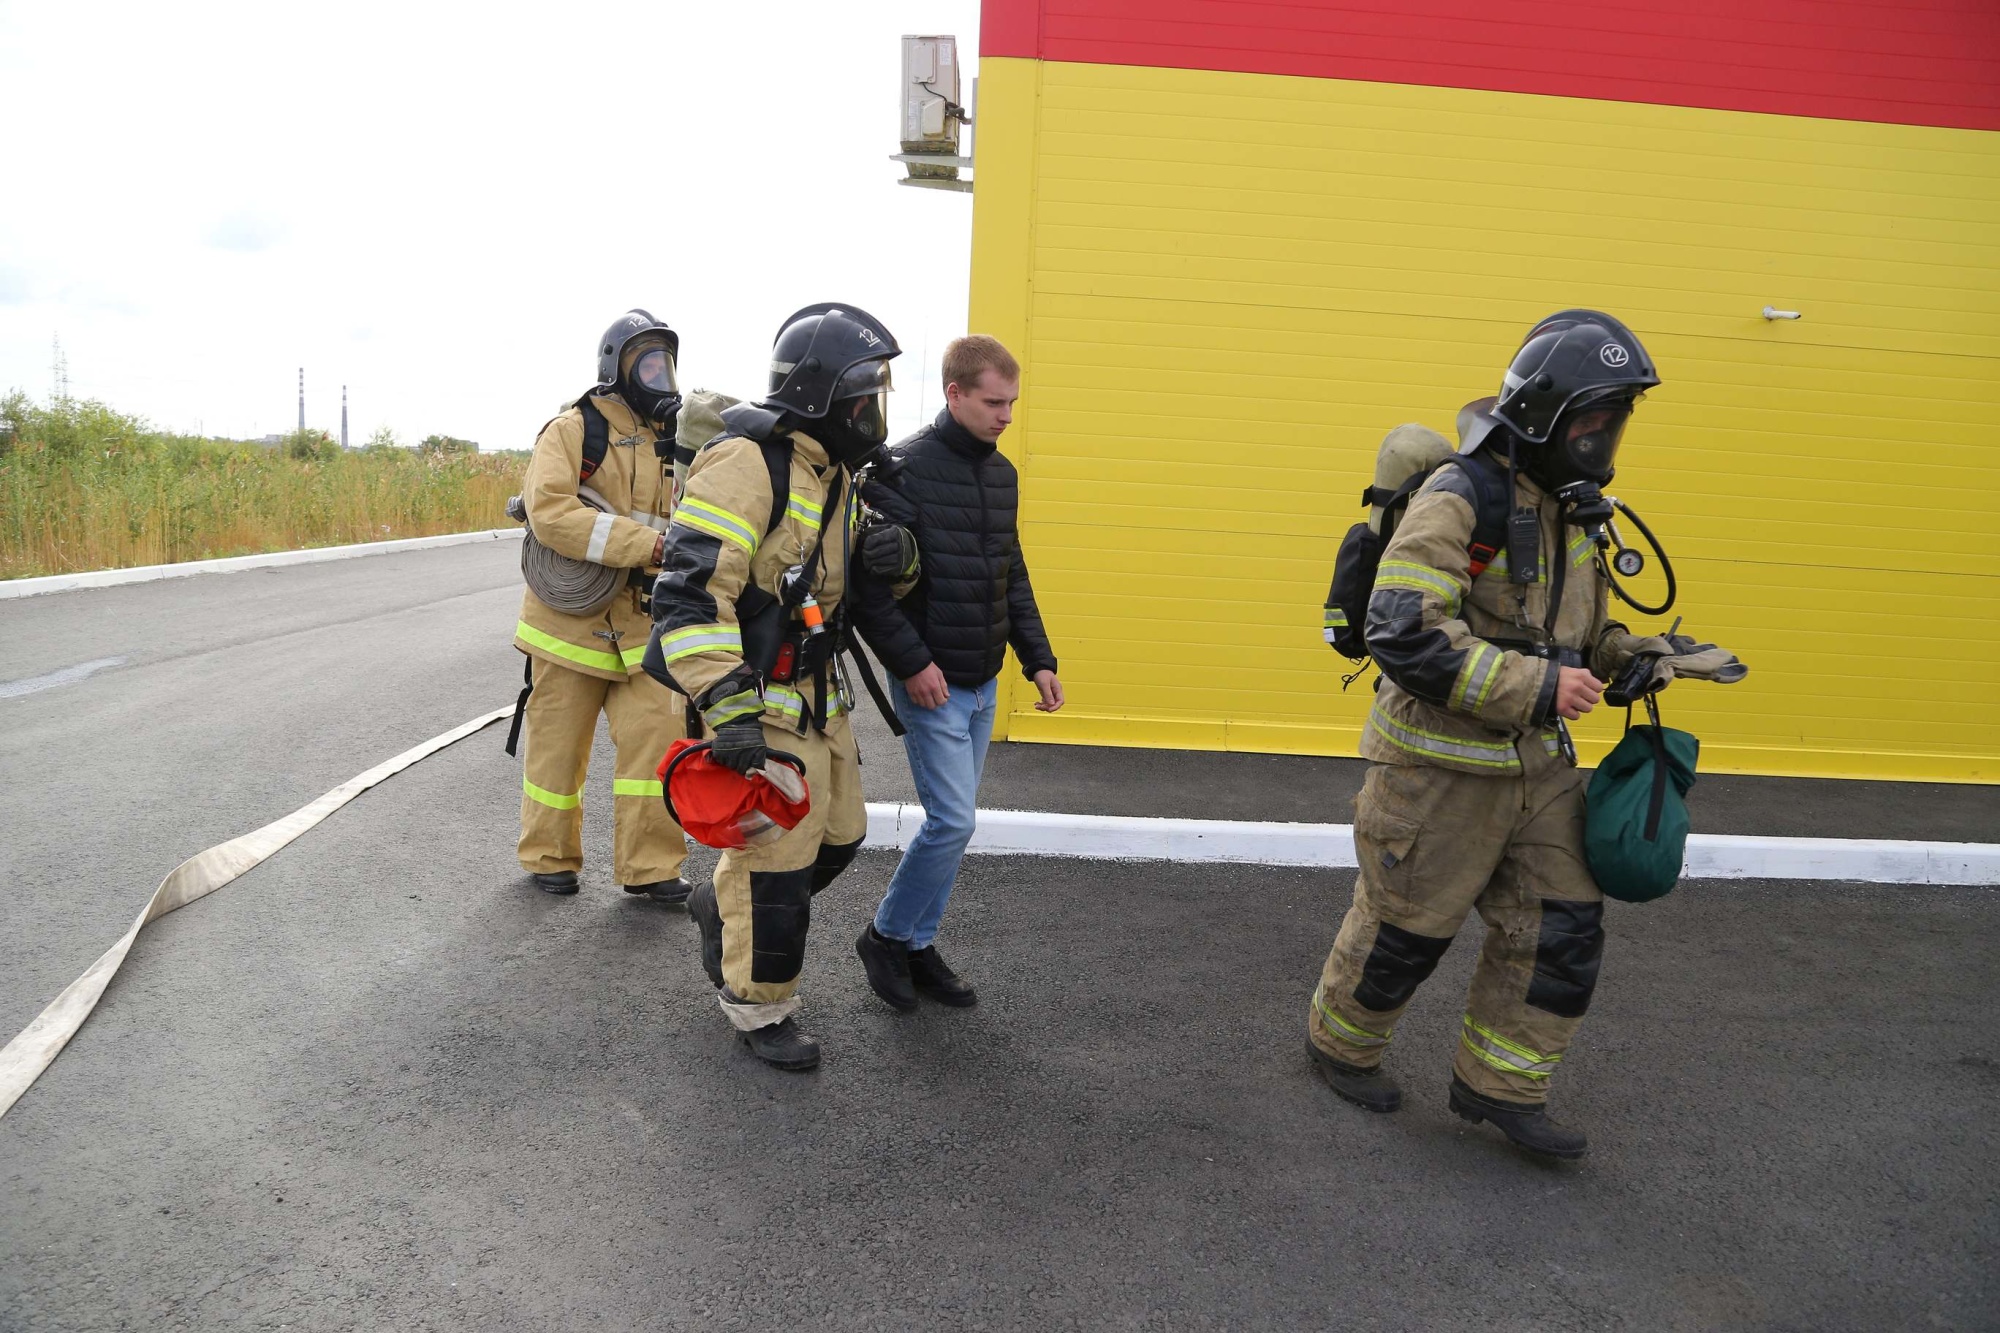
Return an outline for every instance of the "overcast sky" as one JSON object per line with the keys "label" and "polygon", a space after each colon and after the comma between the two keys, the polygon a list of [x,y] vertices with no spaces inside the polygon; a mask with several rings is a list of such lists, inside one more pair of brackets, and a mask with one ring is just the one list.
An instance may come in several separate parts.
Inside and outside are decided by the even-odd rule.
{"label": "overcast sky", "polygon": [[956,34],[969,98],[976,65],[977,0],[769,0],[735,4],[581,2],[523,7],[374,0],[315,6],[185,0],[177,4],[0,0],[0,386],[49,397],[53,338],[60,335],[75,395],[99,398],[172,429],[247,438],[295,426],[298,367],[306,367],[307,424],[338,432],[340,385],[348,385],[352,442],[387,424],[408,443],[434,431],[524,449],[547,416],[594,381],[594,338],[629,305],[646,306],[683,334],[682,385],[756,393],[779,320],[810,301],[850,301],[885,319],[904,347],[892,408],[900,432],[940,403],[916,364],[964,329],[971,196],[896,185],[901,33]]}

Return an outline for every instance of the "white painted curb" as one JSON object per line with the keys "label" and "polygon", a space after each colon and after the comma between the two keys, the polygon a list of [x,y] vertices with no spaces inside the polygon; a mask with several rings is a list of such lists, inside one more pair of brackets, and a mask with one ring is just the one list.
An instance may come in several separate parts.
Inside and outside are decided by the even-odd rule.
{"label": "white painted curb", "polygon": [[223,558],[0,581],[0,601],[78,589],[104,587],[250,569],[307,564],[481,542],[520,538],[523,528],[509,528]]}
{"label": "white painted curb", "polygon": [[[1351,825],[1178,819],[981,810],[969,851],[973,853],[1339,868],[1357,865]],[[1801,838],[1695,834],[1690,837],[1684,878],[1823,880],[1922,885],[2000,886],[2000,844]],[[923,808],[912,804],[869,803],[868,844],[906,849],[923,821]]]}

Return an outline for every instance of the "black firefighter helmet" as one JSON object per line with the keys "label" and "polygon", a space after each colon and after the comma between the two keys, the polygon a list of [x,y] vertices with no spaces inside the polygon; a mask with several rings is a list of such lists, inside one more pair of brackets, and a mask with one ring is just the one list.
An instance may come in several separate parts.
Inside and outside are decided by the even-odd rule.
{"label": "black firefighter helmet", "polygon": [[670,433],[682,403],[677,383],[678,336],[668,325],[643,309],[633,308],[613,322],[598,342],[597,384],[613,388],[634,412]]}
{"label": "black firefighter helmet", "polygon": [[855,465],[883,446],[888,439],[887,394],[891,387],[889,361],[901,353],[894,337],[879,320],[850,304],[822,303],[803,308],[784,320],[773,346],[766,406],[781,409],[799,420],[798,428],[822,444],[839,461]]}
{"label": "black firefighter helmet", "polygon": [[1632,409],[1647,390],[1661,383],[1650,356],[1630,329],[1612,316],[1595,310],[1571,309],[1544,318],[1530,331],[1508,367],[1499,396],[1472,404],[1462,416],[1460,453],[1476,452],[1497,430],[1511,434],[1520,447],[1518,460],[1523,470],[1550,490],[1580,479],[1604,483],[1612,474],[1617,446]]}

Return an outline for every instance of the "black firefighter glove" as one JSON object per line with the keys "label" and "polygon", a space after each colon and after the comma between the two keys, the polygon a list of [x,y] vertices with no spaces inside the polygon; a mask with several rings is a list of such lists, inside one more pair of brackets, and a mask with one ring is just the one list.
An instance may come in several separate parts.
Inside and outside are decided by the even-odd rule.
{"label": "black firefighter glove", "polygon": [[731,720],[715,728],[710,750],[711,758],[745,776],[761,770],[767,760],[767,750],[761,717],[754,715]]}
{"label": "black firefighter glove", "polygon": [[887,582],[900,583],[915,578],[919,564],[918,546],[914,537],[905,526],[889,522],[877,522],[868,527],[861,539],[860,552],[864,566],[870,573]]}

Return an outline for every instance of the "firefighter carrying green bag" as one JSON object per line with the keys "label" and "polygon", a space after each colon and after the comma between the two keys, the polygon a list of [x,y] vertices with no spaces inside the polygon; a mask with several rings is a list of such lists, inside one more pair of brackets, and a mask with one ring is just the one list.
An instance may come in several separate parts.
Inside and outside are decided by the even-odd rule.
{"label": "firefighter carrying green bag", "polygon": [[1546,1115],[1549,1086],[1590,1004],[1603,954],[1603,894],[1586,852],[1585,786],[1564,724],[1591,710],[1615,681],[1635,700],[1675,676],[1733,682],[1748,668],[1712,645],[1636,634],[1607,615],[1612,563],[1635,555],[1604,537],[1614,503],[1604,495],[1624,428],[1642,394],[1661,383],[1648,353],[1627,327],[1601,311],[1565,310],[1535,325],[1510,363],[1499,396],[1472,403],[1460,415],[1460,447],[1434,462],[1408,426],[1391,435],[1398,456],[1423,469],[1406,485],[1369,487],[1377,522],[1357,525],[1343,544],[1327,612],[1327,639],[1354,657],[1357,636],[1383,673],[1360,747],[1372,764],[1357,800],[1354,835],[1359,871],[1355,895],[1309,1002],[1309,1053],[1335,1093],[1373,1112],[1398,1110],[1403,1092],[1382,1064],[1402,1013],[1475,908],[1487,924],[1454,1056],[1448,1103],[1465,1120],[1490,1122],[1521,1148],[1550,1159],[1582,1156],[1587,1136]]}

